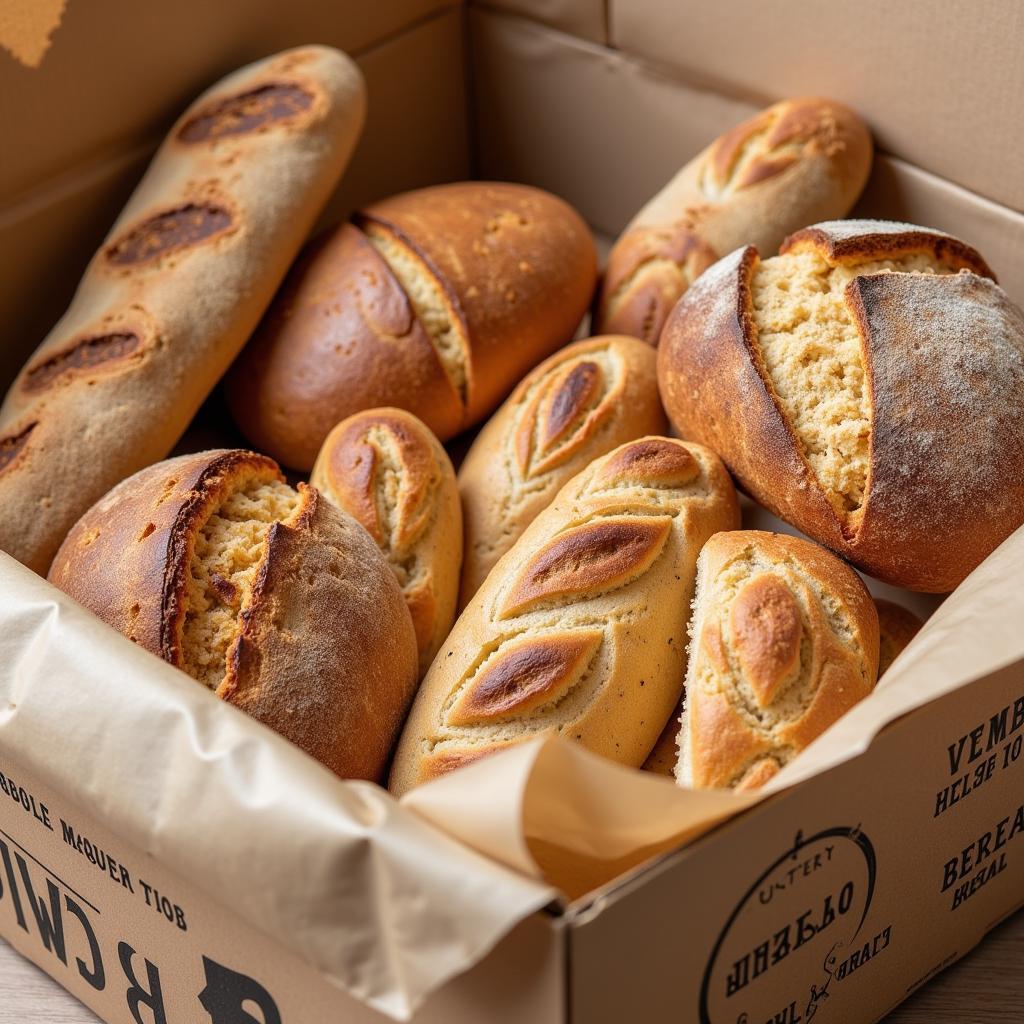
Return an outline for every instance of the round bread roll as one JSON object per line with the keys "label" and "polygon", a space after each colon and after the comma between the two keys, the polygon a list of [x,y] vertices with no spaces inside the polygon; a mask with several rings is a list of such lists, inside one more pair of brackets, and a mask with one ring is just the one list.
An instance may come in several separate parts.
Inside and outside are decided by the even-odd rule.
{"label": "round bread roll", "polygon": [[876,609],[861,579],[843,562],[811,542],[794,537],[757,531],[720,533],[708,540],[699,557],[683,711],[680,721],[677,781],[688,788],[759,788],[874,688],[877,679],[879,635]]}
{"label": "round bread roll", "polygon": [[569,345],[534,369],[481,430],[460,469],[459,481],[466,526],[466,550],[462,576],[461,605],[469,602],[492,568],[565,483],[596,458],[634,438],[667,433],[668,426],[658,393],[655,351],[635,339],[621,336],[592,338]]}
{"label": "round bread roll", "polygon": [[484,419],[532,366],[571,339],[591,300],[596,280],[596,252],[587,226],[567,204],[543,191],[522,185],[468,182],[421,189],[375,203],[314,245],[298,263],[258,331],[237,362],[228,380],[228,398],[237,423],[254,445],[300,471],[310,469],[327,434],[340,420],[366,409],[390,406],[412,411],[443,441]]}
{"label": "round bread roll", "polygon": [[699,549],[714,532],[739,526],[738,500],[728,475],[713,451],[669,438],[647,437],[622,445],[571,479],[499,562],[457,622],[422,683],[396,751],[389,787],[395,794],[508,746],[540,735],[560,733],[613,760],[636,767],[642,764],[679,700],[683,677],[686,629]]}
{"label": "round bread roll", "polygon": [[417,682],[417,657],[413,626],[393,574],[365,530],[306,485],[291,489],[271,459],[243,450],[215,450],[174,458],[144,469],[115,487],[80,519],[61,546],[49,573],[50,581],[133,641],[188,674],[222,698],[272,728],[344,778],[380,780]]}
{"label": "round bread roll", "polygon": [[669,417],[681,435],[718,451],[741,486],[766,508],[874,576],[897,586],[928,592],[949,592],[1024,520],[1024,316],[999,287],[981,256],[966,244],[939,232],[895,222],[851,221],[819,224],[790,236],[779,256],[761,261],[753,246],[738,250],[715,265],[684,296],[666,326],[659,351],[659,386]]}
{"label": "round bread roll", "polygon": [[872,141],[866,126],[854,112],[834,101],[814,97],[784,100],[728,131],[687,164],[634,218],[610,253],[595,319],[594,333],[627,333],[655,345],[671,310],[685,290],[710,265],[739,246],[749,244],[773,253],[789,233],[815,221],[845,216],[867,182],[872,160]]}
{"label": "round bread roll", "polygon": [[909,610],[898,604],[882,599],[875,598],[875,603],[879,621],[880,643],[879,670],[879,679],[883,676],[896,658],[906,647],[923,626],[923,621]]}
{"label": "round bread roll", "polygon": [[314,466],[311,481],[327,499],[357,520],[377,543],[398,580],[413,621],[419,653],[419,674],[424,674],[454,622],[463,549],[462,513],[455,473],[447,453],[429,429],[414,414],[386,407],[357,414],[340,423],[328,436]]}

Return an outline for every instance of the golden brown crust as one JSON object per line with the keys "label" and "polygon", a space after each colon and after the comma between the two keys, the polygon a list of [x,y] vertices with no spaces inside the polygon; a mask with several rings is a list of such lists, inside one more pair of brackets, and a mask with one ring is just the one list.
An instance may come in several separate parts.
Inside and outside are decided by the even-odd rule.
{"label": "golden brown crust", "polygon": [[348,512],[373,536],[398,579],[415,627],[422,676],[454,622],[462,557],[462,516],[455,473],[445,450],[424,423],[403,409],[383,408],[359,413],[338,424],[328,436],[314,466],[311,481],[331,502]]}
{"label": "golden brown crust", "polygon": [[0,411],[0,452],[14,449],[10,438],[21,438],[20,454],[0,475],[0,547],[39,572],[45,572],[65,535],[82,513],[120,480],[165,457],[254,329],[347,160],[361,126],[364,109],[363,83],[353,62],[327,47],[304,47],[267,58],[226,77],[189,108],[174,127],[107,238],[90,263],[68,311],[37,350],[11,388]]}
{"label": "golden brown crust", "polygon": [[813,97],[784,100],[726,132],[688,164],[640,212],[613,247],[596,307],[595,326],[599,331],[630,334],[656,345],[672,308],[694,280],[720,256],[748,243],[773,252],[788,233],[810,222],[846,214],[863,187],[871,165],[871,139],[863,122],[849,109],[833,101]]}
{"label": "golden brown crust", "polygon": [[897,656],[905,649],[924,624],[920,618],[901,605],[882,599],[874,599],[879,619],[880,641],[879,676],[880,680]]}
{"label": "golden brown crust", "polygon": [[848,515],[839,515],[819,483],[783,410],[764,362],[752,314],[751,277],[759,262],[752,246],[720,260],[688,293],[666,326],[659,356],[659,384],[666,409],[679,433],[718,450],[741,486],[763,505],[869,573],[898,586],[933,592],[950,591],[1019,524],[1024,497],[1024,411],[1018,397],[1024,390],[1024,316],[987,276],[985,264],[970,248],[940,233],[884,223],[851,221],[815,226],[787,241],[787,252],[808,248],[847,264],[884,259],[887,253],[923,252],[948,269],[974,268],[948,275],[889,272],[856,277],[846,286],[845,303],[861,336],[870,413],[870,453],[864,503]]}
{"label": "golden brown crust", "polygon": [[825,550],[803,539],[755,531],[737,531],[712,537],[701,552],[692,626],[693,641],[687,674],[677,779],[694,788],[725,787],[752,789],[762,785],[874,687],[877,676],[878,620],[874,605],[856,573]]}
{"label": "golden brown crust", "polygon": [[[619,447],[567,482],[549,507],[536,518],[491,573],[459,619],[422,684],[395,756],[390,786],[397,794],[465,760],[535,736],[559,732],[610,758],[635,766],[642,764],[679,701],[686,629],[698,550],[711,533],[739,525],[738,503],[727,473],[711,450],[668,438],[646,437]],[[672,461],[696,468],[684,475],[659,471]],[[648,479],[639,470],[647,464],[658,470]],[[681,453],[673,461],[668,449]]]}
{"label": "golden brown crust", "polygon": [[[315,489],[301,484],[297,512],[270,527],[248,605],[236,608],[241,620],[238,638],[229,651],[218,695],[279,732],[343,777],[380,778],[416,683],[416,654],[413,628],[393,576],[368,535],[352,520],[323,501]],[[250,485],[284,480],[276,464],[267,457],[244,451],[222,450],[184,456],[151,466],[118,485],[81,518],[64,542],[51,569],[49,580],[141,646],[181,669],[184,665],[183,628],[188,602],[188,575],[199,531],[229,495]],[[229,603],[235,596],[230,581],[220,580]]]}
{"label": "golden brown crust", "polygon": [[[574,210],[553,196],[528,186],[467,181],[409,192],[372,204],[305,254],[228,380],[228,394],[235,419],[255,445],[297,469],[309,469],[328,431],[340,420],[371,407],[394,406],[412,411],[444,441],[484,418],[531,367],[571,338],[590,301],[596,277],[596,257],[589,231]],[[445,352],[417,312],[392,260],[397,258],[422,292],[419,299],[438,304],[437,315],[451,328]]]}
{"label": "golden brown crust", "polygon": [[599,337],[574,343],[552,356],[527,376],[479,434],[460,469],[459,480],[466,524],[466,549],[462,583],[462,604],[467,604],[495,564],[550,501],[565,482],[599,456],[636,437],[665,433],[667,425],[657,392],[655,354],[632,337]]}

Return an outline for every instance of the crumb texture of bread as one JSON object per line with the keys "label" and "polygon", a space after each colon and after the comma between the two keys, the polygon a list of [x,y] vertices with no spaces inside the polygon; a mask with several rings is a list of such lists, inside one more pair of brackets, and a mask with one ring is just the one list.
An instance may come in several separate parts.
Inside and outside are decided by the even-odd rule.
{"label": "crumb texture of bread", "polygon": [[436,349],[440,361],[449,379],[465,405],[468,401],[469,377],[469,341],[466,331],[441,283],[421,259],[406,245],[385,228],[369,222],[364,227],[365,236],[389,266],[408,298],[416,315]]}
{"label": "crumb texture of bread", "polygon": [[792,538],[740,531],[728,539],[713,538],[701,561],[691,629],[692,637],[676,779],[686,786],[749,789],[763,785],[838,718],[874,689],[877,671],[877,618],[865,588],[850,568],[817,546]]}
{"label": "crumb texture of bread", "polygon": [[760,351],[775,393],[808,461],[838,517],[848,517],[863,506],[869,467],[871,426],[871,412],[864,361],[864,341],[846,298],[846,286],[856,277],[884,273],[945,274],[952,271],[928,253],[916,253],[891,259],[831,264],[818,252],[807,249],[767,259],[756,268],[751,284],[753,315]]}
{"label": "crumb texture of bread", "polygon": [[297,511],[300,501],[299,494],[285,483],[255,479],[229,494],[198,531],[186,581],[186,609],[182,632],[182,670],[215,692],[226,675],[228,654],[241,632],[243,615],[250,606],[254,582],[266,554],[268,537],[273,524],[287,520]]}

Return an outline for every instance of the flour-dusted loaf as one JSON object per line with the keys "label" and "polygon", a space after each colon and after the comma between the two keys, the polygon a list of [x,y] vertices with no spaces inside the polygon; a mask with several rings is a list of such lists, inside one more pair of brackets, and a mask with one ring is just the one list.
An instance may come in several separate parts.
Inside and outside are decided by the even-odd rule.
{"label": "flour-dusted loaf", "polygon": [[463,545],[462,513],[455,473],[447,453],[426,425],[411,413],[386,407],[361,413],[342,422],[329,434],[314,466],[310,481],[329,500],[354,518],[372,535],[398,579],[416,630],[421,675],[425,673],[455,619]]}
{"label": "flour-dusted loaf", "polygon": [[633,338],[608,336],[584,340],[565,347],[530,373],[479,433],[459,471],[459,484],[466,525],[466,548],[462,577],[462,606],[469,601],[500,557],[510,548],[533,519],[549,504],[562,485],[596,458],[631,439],[667,433],[667,421],[658,395],[655,351]]}
{"label": "flour-dusted loaf", "polygon": [[396,751],[389,785],[396,794],[490,753],[539,735],[561,733],[600,754],[633,767],[642,764],[679,700],[685,665],[686,632],[699,549],[713,533],[738,526],[738,499],[723,465],[710,449],[668,438],[648,437],[620,446],[571,479],[496,566],[455,625],[422,684]]}
{"label": "flour-dusted loaf", "polygon": [[303,47],[262,60],[229,76],[198,99],[176,123],[81,281],[71,306],[12,385],[0,413],[0,547],[42,574],[77,518],[117,482],[168,454],[201,404],[253,331],[346,163],[361,128],[365,103],[362,77],[345,55],[324,47]]}
{"label": "flour-dusted loaf", "polygon": [[923,620],[901,605],[882,599],[874,599],[879,621],[880,644],[879,667],[878,673],[880,679],[896,658],[908,645],[923,626]]}
{"label": "flour-dusted loaf", "polygon": [[292,490],[270,458],[241,450],[216,450],[170,459],[143,470],[118,485],[83,516],[68,535],[51,567],[49,580],[136,643],[192,676],[219,696],[282,734],[342,777],[380,780],[417,682],[417,653],[413,626],[394,575],[367,531],[306,484]]}
{"label": "flour-dusted loaf", "polygon": [[736,251],[707,272],[682,299],[665,328],[659,350],[659,383],[666,410],[681,435],[716,449],[742,487],[768,509],[876,577],[906,589],[949,592],[1024,520],[1024,316],[998,286],[981,256],[963,242],[939,232],[891,222],[849,221],[820,224],[790,236],[778,257],[761,260],[753,246]]}
{"label": "flour-dusted loaf", "polygon": [[700,553],[676,772],[677,781],[686,787],[753,789],[761,786],[874,688],[877,677],[879,637],[876,608],[858,575],[839,559],[807,540],[759,531],[737,531],[713,536]]}
{"label": "flour-dusted loaf", "polygon": [[596,281],[596,253],[588,228],[575,211],[554,196],[524,185],[467,181],[413,191],[375,203],[313,245],[296,266],[260,328],[229,376],[228,397],[238,425],[255,446],[300,471],[310,468],[327,434],[339,421],[365,409],[389,406],[413,411],[443,442],[486,417],[531,367],[571,339],[590,302]]}
{"label": "flour-dusted loaf", "polygon": [[867,181],[872,159],[872,142],[867,128],[857,115],[838,102],[817,98],[785,99],[727,132],[686,165],[634,218],[610,253],[596,314],[594,333],[628,333],[656,345],[664,324],[677,300],[704,270],[739,246],[750,244],[773,253],[788,234],[810,223],[846,215]]}

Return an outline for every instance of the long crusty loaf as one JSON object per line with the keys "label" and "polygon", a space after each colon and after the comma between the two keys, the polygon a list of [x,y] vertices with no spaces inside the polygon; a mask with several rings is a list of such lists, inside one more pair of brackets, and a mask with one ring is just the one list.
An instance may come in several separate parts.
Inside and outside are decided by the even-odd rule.
{"label": "long crusty loaf", "polygon": [[877,679],[879,638],[876,608],[858,575],[838,558],[806,540],[758,531],[737,531],[715,535],[707,542],[699,559],[676,777],[682,786],[748,789],[760,787],[872,689]]}
{"label": "long crusty loaf", "polygon": [[454,622],[463,549],[462,515],[455,473],[446,451],[426,425],[410,413],[398,409],[384,408],[360,413],[342,422],[329,434],[313,468],[311,482],[329,500],[355,518],[377,542],[400,584],[416,631],[421,675],[425,673]]}
{"label": "long crusty loaf", "polygon": [[342,777],[379,780],[417,682],[416,647],[412,624],[394,576],[373,541],[360,526],[306,484],[293,491],[270,458],[245,451],[217,450],[174,458],[144,469],[115,487],[81,518],[64,542],[51,568],[49,580],[125,635],[294,742]]}
{"label": "long crusty loaf", "polygon": [[781,101],[724,134],[683,168],[635,217],[611,251],[597,308],[593,333],[627,333],[656,345],[665,322],[676,301],[707,267],[739,246],[751,244],[764,251],[775,251],[786,235],[810,223],[845,215],[863,188],[871,167],[872,141],[865,125],[852,111],[833,100],[802,98]]}
{"label": "long crusty loaf", "polygon": [[703,275],[678,304],[663,332],[658,371],[664,406],[679,433],[718,451],[742,487],[768,509],[871,574],[900,587],[939,593],[951,590],[1024,520],[1024,316],[998,287],[982,257],[966,244],[939,232],[891,222],[849,221],[819,224],[788,238],[779,256],[761,261],[753,246],[736,251]]}
{"label": "long crusty loaf", "polygon": [[388,406],[412,411],[443,441],[484,419],[532,366],[571,339],[591,299],[596,279],[596,253],[587,225],[565,202],[537,189],[513,184],[464,182],[408,192],[374,204],[314,245],[297,265],[261,327],[228,377],[228,398],[237,423],[255,446],[300,471],[311,467],[327,433],[342,419],[366,409]]}
{"label": "long crusty loaf", "polygon": [[361,127],[365,103],[361,74],[345,55],[325,47],[306,47],[282,53],[237,71],[204,94],[178,120],[103,245],[88,266],[72,304],[15,381],[0,411],[0,547],[37,571],[45,572],[60,542],[78,517],[115,483],[167,454],[254,328],[348,159]]}
{"label": "long crusty loaf", "polygon": [[466,546],[462,577],[461,605],[467,604],[495,564],[552,499],[564,483],[598,457],[633,438],[667,433],[667,422],[658,396],[655,351],[635,339],[621,336],[586,339],[566,347],[533,370],[481,430],[460,469],[459,484],[465,520]]}
{"label": "long crusty loaf", "polygon": [[737,527],[739,515],[736,494],[720,460],[706,447],[650,436],[622,445],[571,479],[495,567],[456,624],[422,684],[396,752],[389,786],[396,794],[492,752],[545,733],[561,733],[610,758],[636,767],[643,762],[680,698],[685,658],[685,632],[700,546],[715,532]]}

